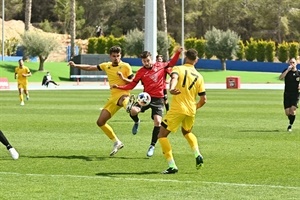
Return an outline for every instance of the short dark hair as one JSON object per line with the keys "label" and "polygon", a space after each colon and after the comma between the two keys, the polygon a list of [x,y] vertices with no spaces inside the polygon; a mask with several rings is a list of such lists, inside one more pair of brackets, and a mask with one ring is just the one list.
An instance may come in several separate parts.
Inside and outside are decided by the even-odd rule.
{"label": "short dark hair", "polygon": [[163,58],[163,56],[161,55],[157,55],[156,58],[157,60],[159,57]]}
{"label": "short dark hair", "polygon": [[146,51],[142,52],[143,53],[139,56],[142,58],[146,58],[152,55],[151,54],[149,51]]}
{"label": "short dark hair", "polygon": [[121,53],[122,52],[121,47],[117,46],[112,46],[109,51],[110,55],[113,53]]}
{"label": "short dark hair", "polygon": [[185,56],[190,60],[195,61],[196,60],[198,56],[198,52],[194,49],[189,49],[185,52]]}

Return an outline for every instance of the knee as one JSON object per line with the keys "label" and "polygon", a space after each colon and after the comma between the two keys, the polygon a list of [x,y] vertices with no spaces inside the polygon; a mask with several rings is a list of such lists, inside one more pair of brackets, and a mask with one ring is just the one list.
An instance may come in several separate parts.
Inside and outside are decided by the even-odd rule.
{"label": "knee", "polygon": [[105,124],[103,121],[98,119],[96,122],[97,126],[101,127],[102,126]]}

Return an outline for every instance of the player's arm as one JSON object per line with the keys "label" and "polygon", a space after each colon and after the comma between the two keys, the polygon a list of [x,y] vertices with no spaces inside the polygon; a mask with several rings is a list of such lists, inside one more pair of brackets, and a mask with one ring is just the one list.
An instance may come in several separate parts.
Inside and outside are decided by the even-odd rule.
{"label": "player's arm", "polygon": [[179,77],[177,72],[172,72],[171,74],[171,78],[169,86],[169,90],[170,94],[175,95],[177,95],[181,93],[178,89],[175,88],[178,82],[178,77]]}
{"label": "player's arm", "polygon": [[87,71],[98,71],[101,69],[97,67],[99,66],[98,65],[94,65],[80,64],[76,64],[72,61],[71,61],[67,64],[70,66],[74,68],[76,68]]}
{"label": "player's arm", "polygon": [[286,70],[282,72],[282,73],[279,77],[280,80],[283,80],[287,74],[293,67],[291,64]]}
{"label": "player's arm", "polygon": [[128,77],[127,78],[125,77],[124,76],[122,72],[120,71],[117,72],[117,73],[122,80],[128,83],[129,83],[133,81],[134,75],[132,74]]}
{"label": "player's arm", "polygon": [[207,101],[206,92],[201,92],[203,93],[198,93],[199,97],[200,95],[200,100],[197,102],[196,107],[198,109],[202,107],[206,102]]}
{"label": "player's arm", "polygon": [[183,50],[183,48],[181,47],[179,48],[178,48],[176,52],[173,56],[172,58],[168,63],[167,67],[171,67],[175,66],[178,60],[180,55]]}

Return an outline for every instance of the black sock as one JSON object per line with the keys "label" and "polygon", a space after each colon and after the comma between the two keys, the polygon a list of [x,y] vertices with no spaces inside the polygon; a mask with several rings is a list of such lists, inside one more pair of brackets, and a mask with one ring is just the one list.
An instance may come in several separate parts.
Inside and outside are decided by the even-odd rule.
{"label": "black sock", "polygon": [[166,103],[165,105],[166,111],[169,111],[169,103]]}
{"label": "black sock", "polygon": [[13,148],[12,147],[9,143],[7,139],[1,130],[0,131],[0,142],[5,146],[6,146],[7,149]]}
{"label": "black sock", "polygon": [[158,139],[158,136],[157,138],[160,128],[160,127],[155,126],[153,129],[152,134],[151,145],[155,146],[156,143]]}
{"label": "black sock", "polygon": [[139,122],[139,120],[138,115],[132,116],[130,113],[130,116],[135,123]]}
{"label": "black sock", "polygon": [[293,124],[295,120],[295,117],[297,116],[293,115],[288,115],[288,118],[290,122],[290,125],[294,125]]}

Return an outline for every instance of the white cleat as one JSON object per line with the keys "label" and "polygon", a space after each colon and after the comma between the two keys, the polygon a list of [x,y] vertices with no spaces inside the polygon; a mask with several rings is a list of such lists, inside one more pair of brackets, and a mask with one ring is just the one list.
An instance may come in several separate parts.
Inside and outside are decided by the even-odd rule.
{"label": "white cleat", "polygon": [[22,106],[26,105],[24,103],[24,101],[21,101],[20,105]]}
{"label": "white cleat", "polygon": [[111,156],[115,155],[118,151],[124,147],[124,144],[120,141],[118,141],[114,143],[113,149],[110,154],[110,156]]}
{"label": "white cleat", "polygon": [[151,145],[150,146],[147,153],[147,157],[152,157],[154,153],[155,147],[156,146]]}
{"label": "white cleat", "polygon": [[11,156],[14,160],[17,160],[19,158],[19,154],[14,148],[10,148],[8,151],[10,152]]}

